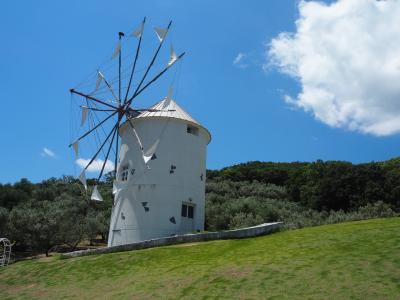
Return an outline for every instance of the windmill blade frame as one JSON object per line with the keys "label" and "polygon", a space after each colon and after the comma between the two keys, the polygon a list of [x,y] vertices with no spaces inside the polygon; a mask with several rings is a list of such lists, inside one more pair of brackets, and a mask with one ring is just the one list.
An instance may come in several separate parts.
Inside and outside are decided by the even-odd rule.
{"label": "windmill blade frame", "polygon": [[[85,173],[97,158],[101,152],[104,157],[96,182],[99,183],[106,169],[107,163],[112,156],[111,154],[112,150],[116,156],[110,161],[114,161],[114,174],[113,176],[116,180],[119,154],[119,132],[123,123],[127,122],[132,129],[132,133],[140,146],[144,158],[144,151],[142,142],[133,124],[132,119],[144,112],[154,112],[173,111],[173,110],[146,108],[137,108],[132,107],[133,100],[160,78],[164,74],[178,61],[182,58],[185,53],[177,56],[171,47],[169,58],[167,65],[146,83],[145,82],[152,69],[170,30],[172,21],[169,22],[151,58],[138,82],[135,86],[133,93],[130,92],[134,85],[133,80],[135,76],[136,69],[141,56],[146,18],[145,16],[137,29],[134,33],[127,36],[122,32],[118,32],[118,43],[116,49],[113,54],[112,59],[118,57],[118,80],[108,81],[101,70],[97,70],[95,78],[95,87],[94,91],[87,93],[77,88],[71,88],[69,93],[79,96],[82,100],[86,101],[86,105],[80,105],[82,112],[81,125],[83,126],[86,122],[87,117],[93,115],[97,117],[90,119],[92,123],[87,125],[88,129],[78,136],[69,146],[74,148],[78,157],[78,146],[83,149],[82,144],[94,134],[98,139],[98,145],[85,166],[84,166],[80,177],[82,184],[87,182]],[[123,62],[122,55],[125,45],[122,40],[129,37],[134,37],[138,39],[133,59],[133,63],[129,73],[129,81],[126,87],[122,88],[122,72]],[[106,91],[112,95],[112,100],[105,95],[101,96]],[[103,132],[103,138],[97,133],[100,128]],[[118,82],[118,90],[112,86]],[[101,87],[101,94],[99,91],[103,81],[105,85]],[[103,113],[104,117],[96,116]],[[171,55],[175,58],[171,61]]]}

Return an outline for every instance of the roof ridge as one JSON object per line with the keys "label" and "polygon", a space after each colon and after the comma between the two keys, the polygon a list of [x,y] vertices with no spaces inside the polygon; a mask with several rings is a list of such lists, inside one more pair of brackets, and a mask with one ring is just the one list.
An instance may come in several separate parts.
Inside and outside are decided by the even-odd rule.
{"label": "roof ridge", "polygon": [[170,99],[166,106],[165,105],[168,100],[166,96],[165,98],[152,106],[151,109],[164,110],[166,111],[145,111],[140,114],[135,118],[158,117],[175,118],[185,120],[203,127],[202,125],[191,116],[174,100]]}

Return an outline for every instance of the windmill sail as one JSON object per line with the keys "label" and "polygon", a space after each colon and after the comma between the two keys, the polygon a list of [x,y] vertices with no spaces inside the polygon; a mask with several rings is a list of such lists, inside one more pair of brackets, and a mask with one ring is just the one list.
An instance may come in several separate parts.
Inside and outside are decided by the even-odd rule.
{"label": "windmill sail", "polygon": [[79,180],[83,185],[86,191],[87,189],[87,183],[86,179],[85,170],[82,170],[82,171],[79,177],[78,178]]}
{"label": "windmill sail", "polygon": [[98,71],[97,74],[95,89],[96,92],[99,88],[103,78],[102,74]]}
{"label": "windmill sail", "polygon": [[82,109],[82,113],[81,126],[83,126],[87,118],[88,108],[84,106],[82,106],[81,109]]}
{"label": "windmill sail", "polygon": [[168,63],[168,67],[169,66],[176,62],[177,58],[177,55],[174,50],[172,44],[170,47],[170,58]]}
{"label": "windmill sail", "polygon": [[150,160],[151,160],[157,149],[159,143],[159,139],[157,139],[155,143],[143,154],[143,158],[146,165]]}
{"label": "windmill sail", "polygon": [[165,37],[167,33],[167,29],[155,27],[154,29],[158,38],[161,43]]}
{"label": "windmill sail", "polygon": [[113,59],[119,55],[121,48],[121,42],[119,41],[112,55],[112,59]]}
{"label": "windmill sail", "polygon": [[76,156],[78,156],[78,153],[79,141],[77,141],[73,143],[72,146],[74,150]]}
{"label": "windmill sail", "polygon": [[98,190],[98,186],[96,185],[95,185],[92,192],[91,199],[91,200],[96,201],[103,201],[103,199],[101,195]]}
{"label": "windmill sail", "polygon": [[131,123],[130,123],[132,127],[132,129],[139,145],[142,152],[143,152],[143,145],[139,136],[137,132]]}
{"label": "windmill sail", "polygon": [[136,38],[140,38],[142,35],[144,27],[144,23],[142,22],[140,26],[132,33],[132,36],[135,36]]}
{"label": "windmill sail", "polygon": [[120,188],[117,182],[114,180],[113,182],[113,186],[112,193],[113,195],[117,194],[120,190]]}
{"label": "windmill sail", "polygon": [[166,97],[162,105],[162,109],[165,109],[169,107],[172,99],[173,90],[171,85],[168,90],[167,96]]}

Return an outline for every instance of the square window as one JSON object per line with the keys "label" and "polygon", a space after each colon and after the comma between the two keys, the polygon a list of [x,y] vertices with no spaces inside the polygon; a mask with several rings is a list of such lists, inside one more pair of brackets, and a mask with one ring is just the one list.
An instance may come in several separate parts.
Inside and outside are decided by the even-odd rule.
{"label": "square window", "polygon": [[129,165],[124,165],[122,168],[120,175],[121,182],[122,181],[126,181],[128,180],[129,170]]}

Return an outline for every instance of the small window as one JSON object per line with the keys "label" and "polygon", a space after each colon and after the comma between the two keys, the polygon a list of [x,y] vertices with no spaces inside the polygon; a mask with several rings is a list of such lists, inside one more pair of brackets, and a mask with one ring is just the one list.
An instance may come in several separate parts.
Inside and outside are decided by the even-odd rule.
{"label": "small window", "polygon": [[187,206],[186,204],[182,204],[181,215],[183,217],[187,217]]}
{"label": "small window", "polygon": [[194,205],[188,204],[182,204],[181,212],[181,216],[187,218],[193,219],[194,217]]}
{"label": "small window", "polygon": [[188,207],[188,218],[189,218],[193,219],[194,215],[194,207],[190,205]]}
{"label": "small window", "polygon": [[128,180],[129,170],[129,165],[124,165],[122,168],[120,176],[121,181],[126,181]]}
{"label": "small window", "polygon": [[169,173],[172,174],[173,174],[176,169],[176,166],[175,165],[171,165],[170,168],[170,169]]}
{"label": "small window", "polygon": [[197,136],[199,133],[199,129],[196,127],[191,125],[187,125],[187,133],[192,134]]}

